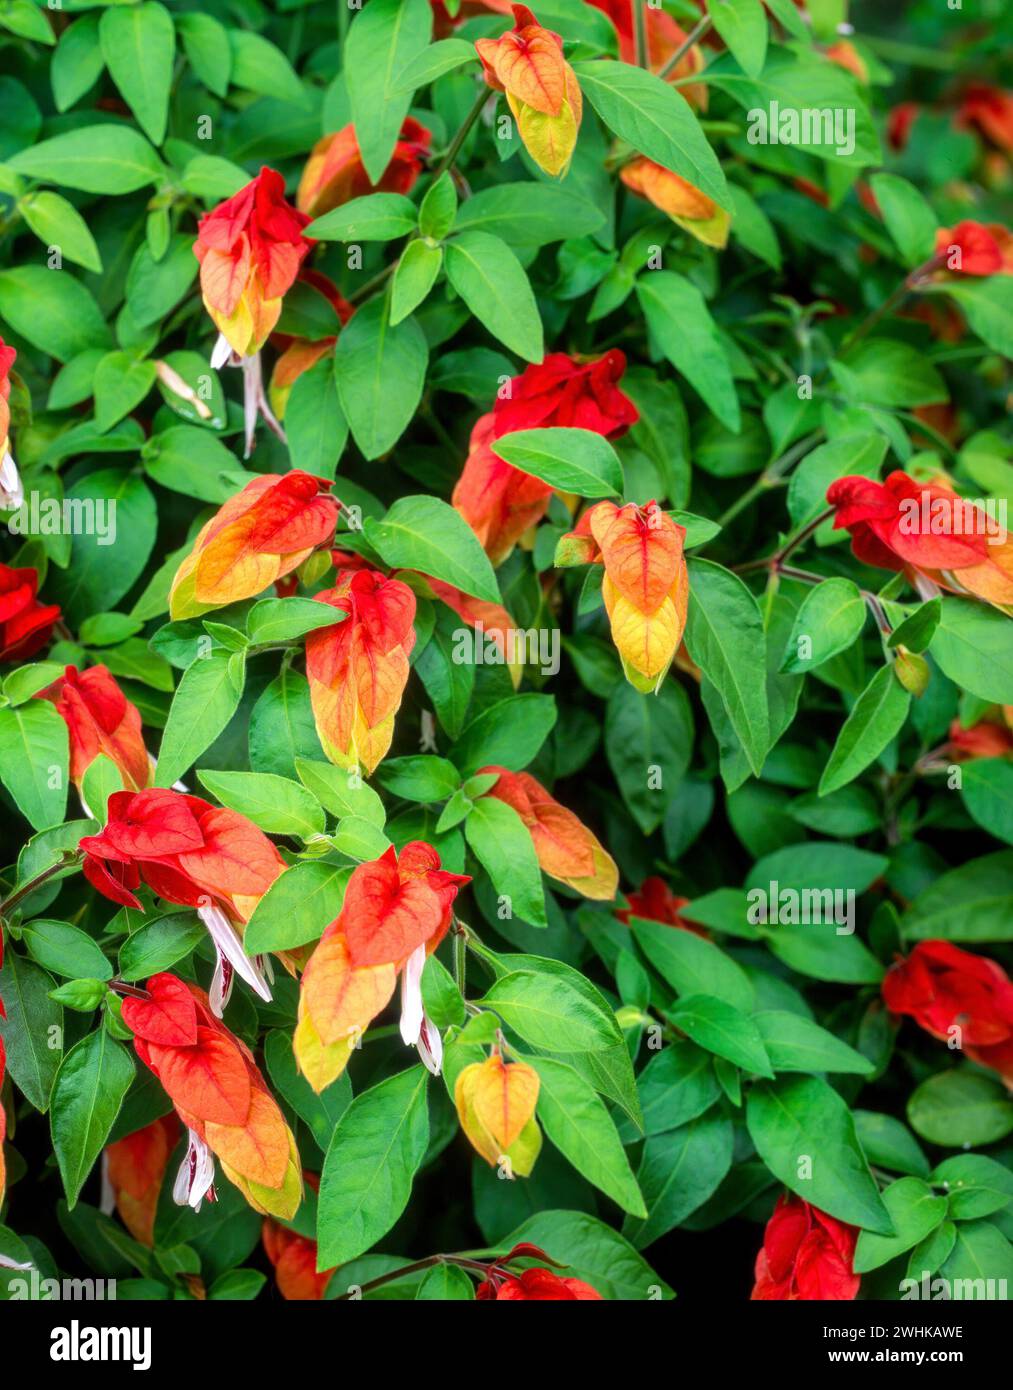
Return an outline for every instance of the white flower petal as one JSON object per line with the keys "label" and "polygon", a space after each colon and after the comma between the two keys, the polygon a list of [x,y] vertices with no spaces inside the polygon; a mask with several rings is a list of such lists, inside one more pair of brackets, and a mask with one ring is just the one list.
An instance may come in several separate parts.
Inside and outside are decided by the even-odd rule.
{"label": "white flower petal", "polygon": [[422,1029],[424,1014],[421,990],[421,979],[426,959],[426,950],[423,942],[409,957],[402,970],[401,987],[401,1005],[400,1032],[405,1044],[411,1046],[417,1044]]}

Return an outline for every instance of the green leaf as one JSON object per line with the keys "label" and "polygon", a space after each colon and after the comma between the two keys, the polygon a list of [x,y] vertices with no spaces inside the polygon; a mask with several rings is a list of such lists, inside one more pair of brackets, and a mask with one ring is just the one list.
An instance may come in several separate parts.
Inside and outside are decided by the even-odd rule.
{"label": "green leaf", "polygon": [[64,257],[99,275],[102,271],[101,258],[93,237],[84,219],[74,206],[58,194],[45,190],[37,190],[18,200],[17,206],[26,223],[45,246],[56,246]]}
{"label": "green leaf", "polygon": [[378,192],[354,198],[316,218],[305,230],[305,234],[317,240],[351,242],[386,241],[408,235],[417,228],[418,210],[413,202],[404,194],[389,192]]}
{"label": "green leaf", "polygon": [[[219,98],[227,95],[232,65],[232,56],[228,30],[212,15],[194,11],[176,14],[176,26],[182,40],[187,59],[199,81]],[[239,189],[232,188],[219,196],[228,197]]]}
{"label": "green leaf", "polygon": [[156,380],[156,367],[153,361],[139,361],[122,351],[114,351],[105,355],[96,368],[93,387],[96,425],[101,432],[106,432],[127,415],[146,397]]}
{"label": "green leaf", "polygon": [[451,751],[454,763],[465,777],[488,765],[501,766],[513,771],[520,771],[535,758],[556,723],[556,705],[554,697],[539,693],[528,692],[518,695],[512,695],[489,706],[471,721],[457,739]]}
{"label": "green leaf", "polygon": [[477,192],[460,206],[454,225],[454,231],[477,230],[492,234],[503,239],[516,249],[547,244],[564,239],[568,241],[600,231],[606,219],[600,208],[570,189],[553,184],[528,182],[497,184]]}
{"label": "green leaf", "polygon": [[480,1002],[502,1017],[506,1025],[532,1046],[552,1052],[594,1052],[612,1047],[616,1040],[616,1022],[602,1001],[595,1000],[556,972],[518,969],[498,980]]}
{"label": "green leaf", "polygon": [[426,299],[438,276],[443,264],[443,249],[421,240],[416,240],[408,244],[399,260],[392,285],[390,316],[392,325],[396,325],[411,314]]}
{"label": "green leaf", "polygon": [[508,348],[529,362],[539,363],[544,355],[543,331],[538,309],[528,277],[516,255],[504,241],[485,232],[467,230],[445,244],[445,261],[447,277],[451,285],[481,324]]}
{"label": "green leaf", "polygon": [[171,705],[159,752],[155,780],[156,786],[171,787],[223,731],[237,710],[243,691],[243,679],[237,681],[233,673],[232,652],[215,648],[208,656],[195,660],[183,674]]}
{"label": "green leaf", "polygon": [[987,1298],[1005,1298],[1007,1288],[1013,1280],[1013,1246],[997,1227],[986,1221],[957,1224],[953,1250],[939,1270],[940,1277],[945,1280],[951,1298],[955,1300],[979,1300]]}
{"label": "green leaf", "polygon": [[853,1118],[843,1098],[825,1082],[814,1077],[786,1076],[772,1082],[760,1082],[750,1089],[747,1099],[747,1126],[758,1153],[776,1178],[806,1200],[839,1220],[885,1235],[893,1234],[893,1224],[882,1201],[857,1138]]}
{"label": "green leaf", "polygon": [[626,806],[642,831],[649,835],[661,824],[667,809],[687,770],[692,753],[694,732],[692,710],[684,689],[674,681],[663,682],[655,696],[643,695],[625,680],[617,684],[608,699],[605,716],[605,752]]}
{"label": "green leaf", "polygon": [[798,1014],[779,1011],[764,1011],[752,1015],[775,1072],[824,1072],[869,1075],[875,1070],[873,1064],[864,1056],[838,1039],[834,1034]]}
{"label": "green leaf", "polygon": [[295,759],[295,767],[298,777],[313,794],[324,808],[340,819],[350,816],[362,817],[382,829],[385,823],[385,811],[382,801],[375,790],[362,782],[361,778],[351,776],[348,770],[338,768],[330,764],[300,757]]}
{"label": "green leaf", "polygon": [[939,626],[929,648],[930,653],[945,675],[963,689],[989,703],[1013,704],[1013,645],[1010,641],[1009,618],[987,605],[953,597],[942,599],[942,612]]}
{"label": "green leaf", "polygon": [[1013,1130],[1013,1103],[999,1083],[974,1071],[955,1068],[929,1077],[918,1086],[908,1101],[907,1116],[912,1128],[926,1141],[946,1148],[983,1146],[997,1141]]}
{"label": "green leaf", "polygon": [[754,1004],[754,989],[744,971],[715,943],[688,931],[674,929],[668,924],[642,920],[633,915],[629,923],[636,939],[650,962],[679,996],[706,995],[724,1001],[739,1011],[750,1012]]}
{"label": "green leaf", "polygon": [[166,171],[153,147],[136,131],[126,124],[110,123],[77,128],[31,146],[7,161],[7,166],[29,177],[91,193],[117,196],[133,192],[162,180]]}
{"label": "green leaf", "polygon": [[870,1163],[894,1172],[929,1178],[930,1164],[916,1139],[902,1122],[891,1116],[863,1110],[854,1110],[853,1116],[859,1141]]}
{"label": "green leaf", "polygon": [[902,263],[910,269],[923,263],[934,255],[935,232],[938,224],[935,212],[922,195],[911,183],[895,174],[881,172],[871,176],[870,183],[877,204],[892,238],[900,253]]}
{"label": "green leaf", "polygon": [[477,61],[477,53],[473,45],[461,38],[445,38],[431,44],[406,63],[394,79],[388,90],[391,96],[412,94],[418,89],[470,61]]}
{"label": "green leaf", "polygon": [[768,35],[767,19],[759,0],[707,0],[707,10],[716,31],[745,73],[756,79],[762,73],[766,56]]}
{"label": "green leaf", "polygon": [[417,495],[397,498],[381,521],[366,517],[363,527],[366,539],[389,567],[415,570],[452,585],[475,597],[497,604],[502,602],[493,569],[473,530],[449,504],[432,496]]}
{"label": "green leaf", "polygon": [[13,950],[7,949],[0,975],[0,996],[6,1012],[3,1035],[6,1051],[7,1070],[14,1083],[34,1108],[43,1113],[48,1109],[54,1080],[61,1061],[63,1044],[63,1008],[48,996],[55,983],[48,974]]}
{"label": "green leaf", "polygon": [[595,60],[575,63],[574,68],[584,95],[608,128],[646,157],[681,176],[723,208],[729,206],[728,190],[717,158],[687,102],[674,88],[653,74],[623,62]]}
{"label": "green leaf", "polygon": [[895,1229],[895,1235],[885,1236],[869,1231],[860,1232],[853,1262],[855,1273],[864,1274],[885,1264],[924,1240],[947,1216],[947,1200],[945,1196],[934,1194],[931,1187],[919,1177],[905,1176],[890,1184],[881,1195]]}
{"label": "green leaf", "polygon": [[129,936],[120,947],[118,961],[118,974],[121,979],[130,982],[146,979],[152,975],[169,969],[194,951],[206,938],[206,929],[193,912],[176,911],[146,922]]}
{"label": "green leaf", "polygon": [[518,1243],[529,1242],[552,1253],[555,1259],[567,1262],[570,1267],[566,1272],[587,1282],[606,1298],[627,1301],[640,1301],[655,1298],[669,1299],[674,1296],[672,1290],[650,1267],[633,1247],[614,1229],[593,1216],[574,1210],[538,1211],[501,1242],[498,1248],[504,1254]]}
{"label": "green leaf", "polygon": [[345,43],[344,72],[356,137],[364,166],[371,183],[378,184],[389,162],[411,101],[411,88],[400,86],[404,69],[428,49],[432,28],[432,10],[426,0],[371,0],[370,4],[354,17]]}
{"label": "green leaf", "polygon": [[[852,75],[815,52],[771,46],[761,74],[755,78],[742,71],[732,54],[722,54],[707,64],[707,82],[730,95],[749,115],[751,130],[756,122],[756,138],[766,136],[766,119],[759,125],[755,112],[766,118],[775,101],[781,117],[793,112],[799,120],[799,137],[792,147],[831,162],[834,167],[855,168],[881,163],[881,149],[862,89]],[[835,120],[834,140],[829,139],[822,123],[815,131],[806,128],[801,113],[812,110],[841,112],[843,127],[838,140]],[[854,121],[853,148],[847,127]]]}
{"label": "green leaf", "polygon": [[423,1067],[414,1067],[389,1078],[356,1097],[340,1119],[327,1152],[322,1173],[318,1207],[318,1264],[323,1268],[346,1263],[372,1247],[392,1227],[407,1205],[414,1177],[423,1159],[430,1140],[426,1090],[427,1073]]}
{"label": "green leaf", "polygon": [[245,29],[229,28],[227,32],[231,53],[231,82],[235,86],[300,106],[307,105],[307,95],[299,78],[282,51],[262,35]]}
{"label": "green leaf", "polygon": [[37,265],[22,265],[0,271],[0,314],[9,326],[35,347],[62,362],[67,362],[90,348],[108,346],[110,339],[109,330],[96,302],[87,288],[71,275],[59,274]]}
{"label": "green leaf", "polygon": [[427,190],[419,207],[418,220],[420,236],[440,242],[449,232],[454,223],[458,208],[458,198],[453,179],[450,173],[446,172],[433,182]]}
{"label": "green leaf", "polygon": [[259,600],[247,615],[246,630],[251,643],[259,645],[291,641],[319,628],[335,626],[344,619],[344,614],[330,605],[296,596],[282,599],[268,598]]}
{"label": "green leaf", "polygon": [[805,673],[846,649],[860,636],[865,623],[866,607],[857,585],[845,578],[831,578],[822,581],[807,594],[796,615],[781,668],[785,672]]}
{"label": "green leaf", "polygon": [[[715,1073],[711,1054],[686,1040],[667,1044],[648,1064],[637,1078],[643,1113],[643,1134],[647,1137],[673,1130],[685,1125],[710,1108],[720,1095],[720,1087]],[[619,1131],[625,1143],[641,1137],[631,1122],[624,1120]]]}
{"label": "green leaf", "polygon": [[426,754],[384,760],[376,772],[377,779],[385,789],[407,800],[428,803],[442,802],[452,795],[461,784],[461,777],[456,767],[448,759]]}
{"label": "green leaf", "polygon": [[57,975],[72,979],[91,978],[106,980],[112,978],[112,969],[102,950],[88,933],[65,922],[38,918],[25,925],[22,930],[22,939],[30,955],[39,965]]}
{"label": "green leaf", "polygon": [[61,34],[50,65],[50,79],[57,112],[65,112],[96,83],[103,70],[104,64],[98,34],[99,17],[93,13],[74,20]]}
{"label": "green leaf", "polygon": [[590,498],[621,496],[624,489],[623,469],[618,456],[609,441],[596,431],[574,428],[523,429],[503,435],[491,444],[492,452],[516,468],[541,479],[555,488]]}
{"label": "green leaf", "polygon": [[341,408],[358,447],[369,461],[382,456],[397,442],[415,414],[422,393],[429,352],[423,332],[412,318],[391,327],[384,298],[376,297],[360,307],[341,333],[335,350],[334,369]]}
{"label": "green leaf", "polygon": [[535,926],[547,927],[547,921],[541,872],[530,833],[512,806],[491,796],[485,796],[475,802],[465,821],[465,835],[470,848],[488,874],[500,900],[509,903],[511,916]]}
{"label": "green leaf", "polygon": [[733,1126],[726,1116],[712,1110],[673,1131],[651,1137],[646,1142],[637,1176],[648,1209],[644,1221],[626,1220],[623,1230],[638,1248],[646,1246],[678,1225],[712,1196],[730,1169],[733,1151]]}
{"label": "green leaf", "polygon": [[891,664],[878,670],[855,704],[841,729],[819,783],[819,795],[826,795],[850,783],[876,759],[899,733],[907,717],[911,702],[911,695],[898,681]]}
{"label": "green leaf", "polygon": [[748,1071],[768,1078],[774,1075],[758,1028],[747,1015],[724,1000],[705,994],[698,993],[681,997],[666,1011],[666,1016],[698,1045]]}
{"label": "green leaf", "polygon": [[972,1154],[961,1154],[945,1160],[934,1169],[931,1178],[933,1184],[946,1186],[948,1198],[948,1214],[954,1221],[980,1218],[1006,1208],[1013,1199],[1013,1173],[1002,1164],[984,1155]]}
{"label": "green leaf", "polygon": [[970,277],[947,277],[945,290],[957,303],[972,330],[990,349],[1006,357],[1013,357],[1013,281],[1004,275],[993,275],[970,282]]}
{"label": "green leaf", "polygon": [[476,668],[474,664],[456,659],[460,651],[461,619],[443,603],[436,603],[436,623],[430,640],[414,660],[414,666],[441,725],[451,738],[458,736],[465,722],[475,684]]}
{"label": "green leaf", "polygon": [[855,431],[833,439],[811,451],[793,472],[788,489],[788,509],[793,525],[800,527],[827,511],[826,494],[831,483],[846,475],[855,474],[877,478],[888,446],[883,434]]}
{"label": "green leaf", "polygon": [[111,1037],[103,1026],[75,1045],[60,1064],[53,1087],[51,1113],[52,1140],[70,1209],[75,1206],[81,1188],[105,1145],[125,1095],[134,1079],[135,1067],[128,1051]]}
{"label": "green leaf", "polygon": [[165,137],[175,54],[175,31],[170,13],[156,0],[144,0],[144,3],[107,8],[102,14],[99,27],[102,55],[111,76],[145,133],[155,145],[160,145]]}
{"label": "green leaf", "polygon": [[293,835],[304,839],[324,832],[326,820],[322,809],[314,796],[300,784],[287,778],[267,773],[198,770],[198,779],[205,788],[224,805],[246,817],[269,834]]}
{"label": "green leaf", "polygon": [[20,811],[36,830],[60,824],[65,816],[68,787],[69,746],[67,726],[51,702],[33,699],[21,706],[0,708],[0,778]]}
{"label": "green leaf", "polygon": [[637,279],[637,295],[650,332],[664,356],[694,388],[718,420],[730,430],[738,432],[741,421],[739,402],[727,353],[706,303],[698,288],[687,279],[671,271],[652,271]]}
{"label": "green leaf", "polygon": [[755,599],[740,578],[710,561],[692,558],[688,562],[690,578],[690,599],[685,642],[692,658],[715,687],[754,772],[759,775],[767,755],[769,738],[769,719],[765,683],[759,678],[766,668],[766,646],[760,610]]}
{"label": "green leaf", "polygon": [[416,1301],[475,1301],[475,1287],[471,1278],[462,1267],[441,1262],[427,1272],[418,1287],[415,1297]]}
{"label": "green leaf", "polygon": [[299,861],[279,876],[258,903],[244,931],[244,943],[250,953],[287,950],[317,940],[325,929],[340,913],[351,868],[316,861]]}
{"label": "green leaf", "polygon": [[845,352],[841,358],[830,363],[831,371],[847,397],[857,402],[899,408],[946,402],[950,398],[944,380],[926,355],[907,343],[886,339],[867,340]]}
{"label": "green leaf", "polygon": [[961,768],[961,794],[968,813],[985,830],[1013,846],[1013,766],[1007,758],[972,759]]}
{"label": "green leaf", "polygon": [[[209,430],[192,425],[180,424],[161,431],[148,440],[141,452],[141,460],[147,474],[160,485],[202,501],[221,504],[235,493],[235,485],[222,476],[227,473],[235,474],[237,459]],[[121,354],[107,354],[99,369],[104,369],[109,360]],[[143,364],[150,366],[154,376],[154,364]]]}
{"label": "green leaf", "polygon": [[65,493],[82,519],[72,538],[71,562],[67,570],[50,574],[48,585],[53,600],[61,605],[65,620],[73,626],[94,611],[111,611],[141,575],[154,546],[158,520],[155,499],[143,479],[126,469],[101,468],[77,479]]}
{"label": "green leaf", "polygon": [[538,1073],[540,1080],[537,1115],[547,1137],[581,1175],[634,1217],[646,1217],[647,1210],[615,1126],[599,1096],[571,1067],[560,1061],[541,1057],[527,1059]]}

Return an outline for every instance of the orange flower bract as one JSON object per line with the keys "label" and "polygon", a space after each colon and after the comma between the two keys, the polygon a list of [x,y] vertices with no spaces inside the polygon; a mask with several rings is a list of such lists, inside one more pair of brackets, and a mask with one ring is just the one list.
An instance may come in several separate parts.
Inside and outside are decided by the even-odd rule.
{"label": "orange flower bract", "polygon": [[409,672],[409,656],[414,644],[415,595],[407,584],[367,569],[339,572],[337,585],[314,596],[346,617],[339,624],[309,632],[306,639],[307,668],[313,712],[322,747],[330,761],[342,767],[362,766],[370,775],[388,751],[393,735],[394,717],[402,698]]}
{"label": "orange flower bract", "polygon": [[337,523],[338,503],[328,495],[332,483],[296,469],[286,475],[259,475],[219,509],[218,513],[200,530],[191,553],[182,561],[170,587],[170,613],[173,619],[198,616],[217,607],[257,595],[295,569],[317,549],[329,545]]}
{"label": "orange flower bract", "polygon": [[561,177],[567,172],[576,142],[582,115],[582,95],[572,69],[563,56],[563,44],[561,36],[541,26],[532,12],[525,5],[513,4],[512,10],[516,26],[497,39],[478,39],[475,44],[489,86],[505,93],[522,141],[532,158],[548,174]]}

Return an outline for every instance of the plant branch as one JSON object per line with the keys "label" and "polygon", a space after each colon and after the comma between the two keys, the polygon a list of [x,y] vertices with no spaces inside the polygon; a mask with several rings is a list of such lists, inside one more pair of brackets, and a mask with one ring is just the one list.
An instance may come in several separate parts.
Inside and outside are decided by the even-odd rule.
{"label": "plant branch", "polygon": [[469,132],[478,118],[490,95],[490,90],[484,83],[472,107],[459,128],[446,152],[431,176],[433,184],[453,165]]}
{"label": "plant branch", "polygon": [[632,0],[634,14],[635,34],[635,64],[642,68],[649,68],[649,55],[646,20],[646,0]]}
{"label": "plant branch", "polygon": [[656,74],[659,78],[664,79],[676,68],[682,59],[691,49],[698,40],[705,36],[712,26],[712,22],[709,15],[705,15],[696,24],[673,54]]}
{"label": "plant branch", "polygon": [[784,474],[802,457],[808,452],[823,435],[823,431],[819,430],[812,433],[796,443],[779,458],[770,464],[751,487],[744,492],[718,519],[718,524],[723,528],[766,491],[783,484]]}
{"label": "plant branch", "polygon": [[37,888],[54,876],[67,870],[79,868],[83,862],[84,856],[83,851],[65,851],[60,861],[48,867],[12,893],[0,903],[0,917],[6,917],[15,906]]}
{"label": "plant branch", "polygon": [[[379,1288],[387,1284],[441,1264],[450,1264],[477,1273],[485,1274],[488,1265],[461,1255],[438,1253],[397,1268],[355,1287],[361,1295]],[[353,1298],[351,1291],[337,1296],[334,1301],[349,1301]]]}

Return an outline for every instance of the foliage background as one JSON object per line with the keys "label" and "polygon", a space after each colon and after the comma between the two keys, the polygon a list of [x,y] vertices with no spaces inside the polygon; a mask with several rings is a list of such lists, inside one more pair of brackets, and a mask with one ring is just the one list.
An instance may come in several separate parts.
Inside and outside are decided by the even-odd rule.
{"label": "foliage background", "polygon": [[[856,102],[861,139],[853,159],[745,144],[735,82],[713,77],[706,132],[736,193],[730,247],[719,254],[679,230],[605,171],[611,136],[588,108],[572,173],[555,185],[515,145],[507,160],[482,122],[466,139],[458,162],[472,194],[505,181],[538,190],[545,203],[511,200],[485,222],[518,256],[534,289],[547,343],[577,354],[622,346],[643,422],[618,444],[629,501],[653,499],[723,526],[690,535],[722,567],[763,558],[821,507],[826,484],[846,472],[944,467],[976,496],[1008,493],[1009,278],[947,286],[969,325],[958,343],[941,341],[916,319],[889,320],[893,355],[850,377],[835,357],[843,338],[910,270],[923,205],[940,224],[1005,221],[1010,168],[977,132],[953,124],[954,96],[971,77],[996,84],[1008,36],[998,3],[965,4],[960,14],[928,1],[906,6],[855,5],[850,16],[869,77],[864,84],[817,56],[802,59],[806,103]],[[758,697],[763,666],[782,737],[764,744],[749,713],[733,727],[721,702],[676,671],[655,701],[623,684],[602,611],[580,605],[583,572],[540,586],[570,517],[557,499],[531,550],[518,548],[496,574],[503,601],[521,625],[563,627],[564,670],[551,681],[528,669],[522,690],[556,717],[541,738],[529,704],[515,708],[502,736],[525,766],[593,827],[619,863],[624,892],[659,872],[711,928],[720,958],[750,972],[768,1006],[811,1015],[868,1059],[870,1074],[832,1077],[850,1107],[878,1116],[859,1131],[880,1174],[920,1173],[968,1145],[1013,1168],[1013,1104],[989,1073],[964,1066],[957,1084],[925,1090],[953,1059],[907,1022],[899,1036],[879,1003],[878,980],[896,950],[928,935],[963,942],[1010,966],[1012,827],[1007,766],[982,790],[959,794],[908,773],[959,716],[968,724],[1013,700],[1008,618],[968,599],[946,598],[928,653],[930,683],[899,731],[830,810],[814,794],[848,710],[885,657],[872,624],[807,677],[777,673],[805,586],[783,578],[764,641],[753,628],[734,658]],[[98,31],[102,7],[68,0],[58,12],[13,0],[0,9],[0,330],[18,349],[12,432],[26,485],[54,496],[117,496],[120,533],[108,550],[89,537],[4,538],[6,562],[37,565],[67,624],[47,661],[104,661],[142,711],[150,747],[155,747],[191,649],[164,634],[167,583],[201,520],[244,481],[236,373],[218,374],[209,423],[154,378],[163,358],[192,383],[205,370],[214,334],[196,288],[195,219],[268,163],[294,184],[317,138],[388,102],[379,66],[363,63],[342,79],[350,12],[329,2],[238,0],[165,4],[179,35],[174,58],[111,80]],[[248,470],[282,472],[293,464],[337,479],[336,494],[377,519],[403,495],[450,496],[476,414],[488,408],[498,375],[521,370],[517,302],[500,305],[506,345],[440,283],[416,314],[414,336],[369,403],[389,432],[348,425],[329,362],[293,395],[286,420],[291,450],[262,428]],[[435,1147],[382,1250],[407,1256],[500,1242],[533,1211],[591,1212],[617,1230],[623,1215],[547,1144],[533,1178],[506,1189],[469,1151],[438,1083],[430,1086]],[[744,1297],[777,1181],[755,1154],[737,1106],[721,1098],[736,1157],[727,1180],[706,1148],[687,1161],[721,1186],[704,1209],[661,1216],[647,1259],[684,1296],[719,1280],[734,1298]],[[669,1007],[681,966],[619,949],[630,933],[605,911],[552,891],[547,930],[497,921],[484,871],[470,860],[476,891],[462,912],[497,952],[536,952],[580,969],[627,1011]],[[62,1207],[46,1122],[15,1092],[5,1239],[70,1272],[131,1270],[98,1229],[94,1173],[74,1214]],[[252,656],[241,701],[221,734],[186,760],[200,767],[293,774],[292,751],[320,759],[296,659]],[[742,930],[742,888],[771,879],[859,890],[860,932],[818,961]],[[231,1193],[232,1247],[185,1215],[159,1245],[196,1248],[208,1281],[233,1264],[267,1267],[252,1247],[259,1224]],[[420,84],[410,102],[444,151],[475,100],[474,65]],[[81,927],[114,958],[122,939],[106,905],[74,878],[31,906]],[[921,190],[908,246],[861,202],[855,182],[885,168]],[[350,298],[383,304],[364,289],[394,256],[386,241],[366,243],[363,269],[348,270],[341,240],[322,241],[314,260]],[[615,43],[603,14],[573,0],[554,0],[535,12],[589,56]],[[434,835],[438,811],[382,790],[392,839],[424,833],[464,866],[465,840]],[[825,524],[807,554],[807,567],[880,592],[888,576],[860,566]],[[8,884],[24,881],[17,857],[33,830],[19,813],[17,754],[1,747]],[[287,298],[281,329],[316,339],[336,327],[323,297],[301,285]],[[292,1023],[293,994],[270,1012],[237,993],[228,1022],[251,1041]],[[392,757],[418,751],[421,714],[437,697],[415,671],[399,716]],[[574,1217],[552,1218],[539,1244],[593,1274],[615,1258],[604,1234],[583,1264],[573,1250]],[[665,268],[693,288],[676,310],[654,300],[639,248],[661,241]],[[356,1094],[405,1065],[398,1040],[380,1039],[352,1064]],[[901,153],[883,138],[889,110],[907,99],[929,110]],[[504,669],[478,669],[467,718],[513,694]],[[679,1189],[680,1128],[662,1127],[660,1207]],[[101,146],[48,145],[90,126],[132,135],[106,166]],[[699,373],[691,360],[718,324],[720,371]],[[66,1011],[66,1047],[101,1023],[101,1015]],[[895,586],[885,596],[894,623],[915,610],[914,591]],[[1009,1270],[1013,1218],[1000,1208],[997,1272]],[[128,1100],[133,1118],[158,1112],[150,1078]],[[803,412],[792,382],[804,370],[825,384]],[[711,606],[717,626],[742,638],[743,611]],[[642,793],[645,766],[664,766],[664,801]],[[461,720],[444,711],[439,750],[452,757]],[[502,31],[502,16],[470,17],[465,36]],[[617,305],[597,318],[590,307],[606,275]],[[637,1021],[625,1030],[639,1070],[648,1057]],[[10,942],[4,998],[11,1010],[10,958],[30,959],[25,940]],[[305,1164],[320,1168],[307,1125],[298,1126]],[[63,270],[46,269],[51,244],[63,246]],[[34,998],[42,1018],[54,1008],[41,987]],[[637,1168],[637,1135],[619,1125]],[[755,736],[754,776],[740,744]],[[688,27],[696,8],[670,6]],[[213,616],[242,626],[242,610]],[[886,1294],[900,1265],[880,1275]]]}

